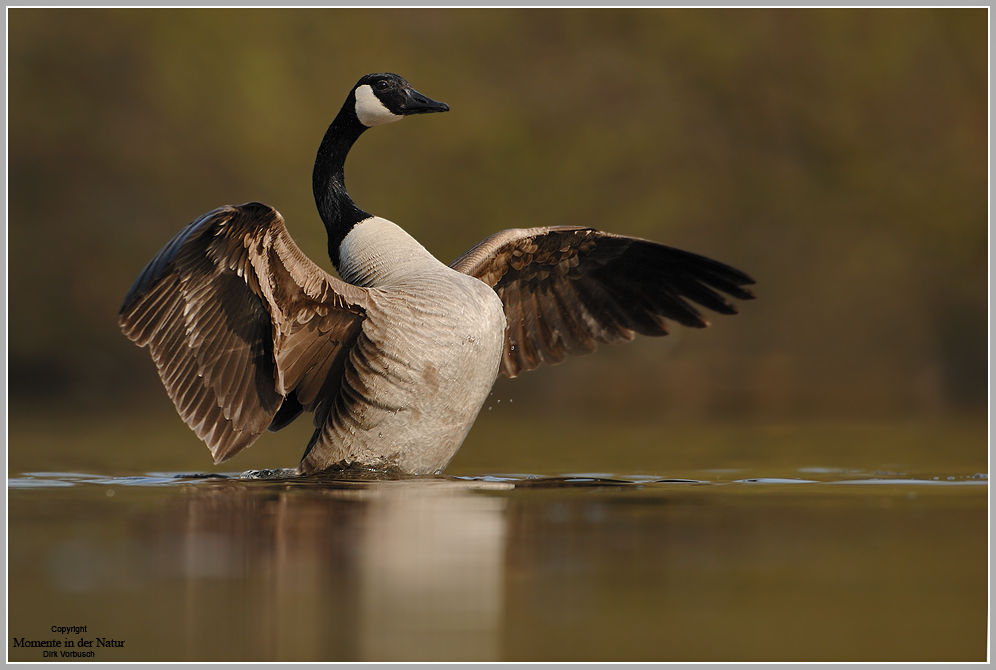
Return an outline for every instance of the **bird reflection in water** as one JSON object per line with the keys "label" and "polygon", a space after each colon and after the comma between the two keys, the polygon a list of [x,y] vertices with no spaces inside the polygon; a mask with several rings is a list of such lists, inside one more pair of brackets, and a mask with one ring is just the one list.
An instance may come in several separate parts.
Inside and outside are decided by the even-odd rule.
{"label": "bird reflection in water", "polygon": [[[341,483],[321,487],[278,484],[204,483],[176,502],[168,531],[159,538],[186,588],[186,652],[190,660],[210,660],[211,640],[240,640],[244,646],[238,655],[248,659],[393,661],[497,660],[500,648],[507,499],[482,493],[479,488],[506,490],[511,484],[436,479]],[[230,649],[218,649],[218,659],[235,660]]]}

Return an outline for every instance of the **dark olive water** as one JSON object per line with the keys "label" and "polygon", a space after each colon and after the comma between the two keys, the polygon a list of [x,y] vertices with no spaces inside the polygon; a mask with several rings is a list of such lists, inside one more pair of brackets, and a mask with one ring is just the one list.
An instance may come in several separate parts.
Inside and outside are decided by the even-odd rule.
{"label": "dark olive water", "polygon": [[[483,416],[445,476],[391,481],[243,481],[229,476],[197,479],[175,476],[204,470],[207,452],[174,415],[49,419],[11,411],[8,433],[8,660],[45,661],[45,651],[88,653],[94,661],[640,660],[649,661],[986,661],[988,580],[988,460],[985,421],[898,424],[698,425],[516,421],[512,414]],[[226,466],[225,471],[292,466],[306,435],[264,440]],[[21,641],[60,641],[60,648],[13,646]]]}
{"label": "dark olive water", "polygon": [[[806,471],[796,479],[743,478],[738,472],[713,473],[711,480],[675,481],[597,474],[544,477],[513,475],[370,482],[256,481],[176,478],[172,473],[116,478],[66,473],[28,473],[8,480],[8,635],[26,640],[121,641],[123,647],[78,647],[98,660],[985,660],[987,648],[987,480],[984,475],[922,479],[867,473]],[[12,647],[7,652],[11,661],[44,661],[42,648]],[[53,627],[87,626],[85,632],[53,633]]]}

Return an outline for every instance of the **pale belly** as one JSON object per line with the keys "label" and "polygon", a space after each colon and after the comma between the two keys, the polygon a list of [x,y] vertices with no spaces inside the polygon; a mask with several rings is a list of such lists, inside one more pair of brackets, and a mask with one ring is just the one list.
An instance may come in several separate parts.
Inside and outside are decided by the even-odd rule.
{"label": "pale belly", "polygon": [[449,282],[438,286],[419,284],[418,288],[394,287],[381,293],[363,326],[362,333],[348,360],[340,394],[324,425],[320,428],[298,470],[306,474],[334,468],[365,467],[415,474],[439,473],[458,450],[487,397],[497,375],[504,338],[505,321],[500,299],[491,288],[476,279],[464,276],[455,283]]}

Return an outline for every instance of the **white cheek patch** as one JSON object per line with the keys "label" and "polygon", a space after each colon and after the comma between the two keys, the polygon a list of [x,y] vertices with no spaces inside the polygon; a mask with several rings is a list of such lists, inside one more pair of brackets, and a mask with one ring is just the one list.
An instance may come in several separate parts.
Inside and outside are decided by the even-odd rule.
{"label": "white cheek patch", "polygon": [[358,120],[367,127],[371,127],[401,120],[404,116],[394,114],[387,109],[374,93],[370,85],[362,85],[356,89],[355,94],[356,102],[355,109]]}

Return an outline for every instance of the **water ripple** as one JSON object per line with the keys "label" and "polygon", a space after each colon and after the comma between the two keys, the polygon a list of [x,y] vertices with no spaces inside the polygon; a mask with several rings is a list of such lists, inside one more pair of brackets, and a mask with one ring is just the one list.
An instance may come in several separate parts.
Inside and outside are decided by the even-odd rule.
{"label": "water ripple", "polygon": [[[954,476],[948,475],[929,478],[913,478],[897,473],[890,477],[881,477],[879,472],[867,473],[830,468],[800,468],[799,472],[828,475],[825,480],[760,476],[715,481],[704,479],[672,478],[647,475],[615,475],[607,473],[573,473],[553,476],[533,474],[490,474],[470,476],[428,476],[424,477],[377,479],[297,477],[289,477],[256,481],[260,485],[278,483],[305,486],[367,485],[385,481],[413,480],[418,481],[462,482],[468,484],[507,484],[509,488],[576,488],[711,485],[721,486],[740,485],[754,486],[759,485],[793,486],[812,485],[984,486],[988,485],[988,475],[984,473]],[[8,478],[8,489],[40,489],[86,485],[148,487],[195,485],[204,482],[233,480],[245,484],[248,480],[240,479],[241,473],[148,473],[142,476],[114,476],[86,473],[44,472],[29,472],[17,477]],[[847,475],[847,479],[834,478]]]}

